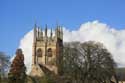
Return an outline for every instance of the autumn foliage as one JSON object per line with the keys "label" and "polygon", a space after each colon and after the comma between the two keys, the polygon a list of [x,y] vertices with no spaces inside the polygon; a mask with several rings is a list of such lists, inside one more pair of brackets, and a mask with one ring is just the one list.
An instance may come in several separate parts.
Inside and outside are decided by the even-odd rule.
{"label": "autumn foliage", "polygon": [[[10,83],[12,82],[12,83],[20,83],[21,82],[22,83],[22,81],[24,81],[26,74],[25,74],[26,68],[24,64],[24,56],[21,49],[17,49],[15,58],[13,60],[11,65],[9,75],[8,75],[10,79],[9,79]],[[23,83],[25,83],[23,82]]]}

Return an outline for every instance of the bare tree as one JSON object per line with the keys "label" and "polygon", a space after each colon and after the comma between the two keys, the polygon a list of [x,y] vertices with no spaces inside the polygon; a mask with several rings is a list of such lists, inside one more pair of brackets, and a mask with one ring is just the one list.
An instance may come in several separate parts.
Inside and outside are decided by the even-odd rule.
{"label": "bare tree", "polygon": [[69,76],[71,79],[69,80],[73,80],[74,83],[105,83],[106,81],[110,81],[111,77],[115,74],[115,64],[110,53],[101,43],[97,42],[89,41],[90,42],[86,42],[81,44],[77,42],[78,43],[72,43],[74,42],[70,43],[64,44],[64,56],[63,60],[64,64],[63,66],[64,70],[64,74],[68,74],[65,76]]}
{"label": "bare tree", "polygon": [[3,52],[0,52],[0,76],[4,77],[6,72],[7,72],[10,62],[9,59],[11,58]]}

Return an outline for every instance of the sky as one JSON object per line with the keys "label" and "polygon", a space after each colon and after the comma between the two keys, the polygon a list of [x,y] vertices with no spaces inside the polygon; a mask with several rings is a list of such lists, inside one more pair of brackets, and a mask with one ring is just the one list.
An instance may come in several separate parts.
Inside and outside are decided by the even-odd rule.
{"label": "sky", "polygon": [[[103,47],[107,49],[111,54],[111,56],[116,64],[117,67],[125,67],[125,59],[124,61],[125,57],[125,29],[123,29],[119,30],[109,26],[110,25],[108,25],[97,20],[94,21],[82,23],[80,27],[76,30],[72,30],[69,28],[63,27],[63,42],[70,42],[77,41],[82,43],[90,41],[93,41],[98,43],[98,42],[103,44]],[[34,37],[33,29],[29,31],[20,39],[19,49],[20,47],[23,51],[24,57],[24,59],[25,57],[24,62],[27,68],[27,74],[29,74],[32,68],[31,69],[32,61],[32,55],[33,35]],[[11,62],[14,59],[15,55],[11,58]],[[50,28],[48,31],[48,37],[50,33]],[[45,35],[44,31],[43,32]],[[75,47],[78,48],[80,47]]]}
{"label": "sky", "polygon": [[49,27],[55,27],[57,23],[69,29],[70,30],[78,30],[81,25],[82,24],[88,22],[93,22],[94,20],[98,20],[99,22],[107,24],[107,25],[112,27],[117,30],[123,30],[125,27],[125,0],[0,0],[0,51],[5,52],[6,54],[11,56],[14,55],[16,49],[19,47],[21,38],[28,32],[33,29],[35,23],[39,25],[44,28],[45,24],[48,24]]}

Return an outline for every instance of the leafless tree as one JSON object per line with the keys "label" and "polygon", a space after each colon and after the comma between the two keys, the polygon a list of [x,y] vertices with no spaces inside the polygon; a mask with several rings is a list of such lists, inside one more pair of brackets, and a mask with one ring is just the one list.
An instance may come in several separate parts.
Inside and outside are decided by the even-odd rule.
{"label": "leafless tree", "polygon": [[103,46],[104,45],[98,42],[90,41],[88,42],[82,43],[82,44],[78,42],[76,42],[68,43],[64,44],[64,53],[63,64],[64,64],[63,66],[64,74],[70,78],[72,78],[68,80],[73,80],[74,83],[105,83],[106,81],[110,81],[111,77],[111,76],[115,74],[115,66],[116,66],[112,58],[112,56],[110,52],[108,52],[108,50]]}
{"label": "leafless tree", "polygon": [[6,72],[7,72],[8,68],[10,64],[10,60],[9,62],[10,57],[3,52],[0,52],[0,76],[4,77]]}

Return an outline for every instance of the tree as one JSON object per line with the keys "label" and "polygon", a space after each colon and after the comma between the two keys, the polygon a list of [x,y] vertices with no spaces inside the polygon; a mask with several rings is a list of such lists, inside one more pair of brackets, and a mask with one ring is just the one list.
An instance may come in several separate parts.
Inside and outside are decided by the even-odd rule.
{"label": "tree", "polygon": [[22,54],[22,50],[21,49],[17,49],[15,58],[13,60],[11,66],[10,71],[8,75],[9,79],[9,83],[24,83],[25,81],[26,75],[25,70],[26,72],[26,68],[24,64],[24,55]]}
{"label": "tree", "polygon": [[82,44],[77,42],[78,43],[68,43],[64,45],[64,57],[63,59],[64,63],[63,68],[65,69],[63,69],[65,74],[71,78],[72,78],[71,81],[72,79],[74,83],[103,83],[107,81],[110,81],[111,77],[115,74],[115,64],[110,53],[103,45],[104,44],[102,44],[98,42],[91,41],[83,43]]}
{"label": "tree", "polygon": [[1,76],[4,77],[6,72],[7,72],[10,62],[9,61],[10,57],[3,52],[0,52],[0,78]]}

